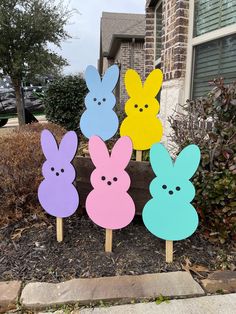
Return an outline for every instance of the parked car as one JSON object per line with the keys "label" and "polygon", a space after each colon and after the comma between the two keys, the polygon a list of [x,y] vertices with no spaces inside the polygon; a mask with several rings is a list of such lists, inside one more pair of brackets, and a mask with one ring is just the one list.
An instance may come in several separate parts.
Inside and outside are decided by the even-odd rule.
{"label": "parked car", "polygon": [[[45,87],[39,86],[32,86],[28,87],[24,87],[23,90],[25,106],[26,123],[30,123],[37,120],[35,116],[44,114],[44,107],[42,101],[42,97],[45,91]],[[17,117],[15,93],[13,88],[3,88],[1,85],[0,90],[0,127],[4,126],[7,123],[9,118]]]}

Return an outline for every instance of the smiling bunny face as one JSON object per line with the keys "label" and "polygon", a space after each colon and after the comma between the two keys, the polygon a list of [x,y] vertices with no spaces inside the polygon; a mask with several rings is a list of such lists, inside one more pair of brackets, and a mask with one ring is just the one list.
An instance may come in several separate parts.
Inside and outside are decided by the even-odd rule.
{"label": "smiling bunny face", "polygon": [[107,193],[114,192],[126,191],[129,189],[130,183],[130,178],[127,173],[123,170],[119,169],[120,170],[114,169],[114,166],[112,162],[108,162],[108,164],[103,166],[101,166],[101,168],[96,169],[92,174],[91,179],[91,183],[94,188],[98,188],[107,192]]}
{"label": "smiling bunny face", "polygon": [[153,197],[158,199],[162,202],[177,204],[191,202],[195,195],[195,189],[193,185],[189,180],[194,174],[199,164],[200,160],[200,152],[199,148],[195,145],[189,145],[179,154],[174,164],[168,152],[162,144],[154,144],[151,149],[150,156],[151,164],[154,171],[157,176],[152,182],[150,186],[150,191]]}
{"label": "smiling bunny face", "polygon": [[188,180],[184,181],[174,175],[172,176],[174,177],[159,177],[154,179],[151,184],[150,189],[151,194],[153,197],[157,197],[160,201],[167,203],[179,204],[183,202],[191,202],[194,197],[195,193],[195,189],[192,183]]}
{"label": "smiling bunny face", "polygon": [[159,103],[156,98],[156,96],[161,88],[163,77],[161,70],[157,69],[151,72],[143,85],[139,74],[134,70],[131,69],[126,72],[125,79],[125,85],[130,98],[125,105],[125,109],[127,116],[147,119],[150,115],[155,117],[158,114],[160,107]]}
{"label": "smiling bunny face", "polygon": [[116,99],[113,93],[115,87],[119,78],[119,70],[118,66],[114,65],[107,69],[104,75],[102,80],[96,68],[92,66],[88,66],[85,73],[85,78],[86,82],[89,92],[85,99],[85,104],[87,109],[92,110],[112,110],[116,103]]}
{"label": "smiling bunny face", "polygon": [[123,137],[118,140],[114,146],[110,156],[106,146],[104,142],[97,136],[93,136],[89,141],[89,151],[93,162],[96,167],[91,176],[91,183],[94,188],[107,193],[116,192],[120,193],[128,190],[130,185],[130,178],[126,171],[124,170],[127,166],[131,157],[132,153],[132,143],[129,137]]}
{"label": "smiling bunny face", "polygon": [[77,150],[78,142],[76,133],[71,131],[66,133],[62,139],[59,148],[56,141],[54,137],[50,131],[44,130],[41,136],[41,143],[42,147],[46,160],[43,165],[42,172],[45,179],[55,184],[67,182],[73,182],[76,174],[74,168],[71,163],[71,162],[75,155]]}

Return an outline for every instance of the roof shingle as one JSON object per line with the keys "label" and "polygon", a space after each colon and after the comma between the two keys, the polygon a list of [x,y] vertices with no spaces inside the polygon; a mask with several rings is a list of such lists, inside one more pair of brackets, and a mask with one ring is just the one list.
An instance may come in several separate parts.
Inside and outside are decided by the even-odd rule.
{"label": "roof shingle", "polygon": [[141,36],[145,36],[145,15],[143,14],[116,13],[104,12],[103,11],[101,20],[102,44],[102,50],[103,54],[108,52],[111,42],[113,35],[120,35]]}

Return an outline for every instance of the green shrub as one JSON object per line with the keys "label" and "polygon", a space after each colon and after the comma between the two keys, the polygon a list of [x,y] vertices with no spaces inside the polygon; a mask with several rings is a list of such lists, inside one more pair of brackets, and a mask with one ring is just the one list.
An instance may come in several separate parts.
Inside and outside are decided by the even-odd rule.
{"label": "green shrub", "polygon": [[68,130],[74,130],[78,129],[81,115],[84,110],[84,99],[88,91],[84,80],[81,76],[77,75],[78,76],[66,76],[58,79],[51,83],[48,88],[45,94],[44,101],[46,118],[50,121],[54,123],[58,124]]}
{"label": "green shrub", "polygon": [[45,128],[50,129],[59,141],[66,131],[62,127],[50,123],[44,124],[35,123],[35,124],[24,126],[19,129],[0,136],[0,145],[1,149],[0,160],[0,225],[25,217],[29,214],[34,214],[45,215],[38,201],[37,195],[38,187],[43,178],[41,172],[42,165],[45,159],[42,152],[40,142],[40,137],[41,131]]}
{"label": "green shrub", "polygon": [[201,165],[193,180],[196,188],[196,197],[194,201],[197,209],[201,218],[201,223],[205,229],[205,233],[213,241],[219,241],[223,243],[227,240],[236,240],[236,82],[229,86],[225,86],[222,79],[214,80],[214,87],[212,91],[206,98],[202,98],[187,102],[182,108],[182,111],[169,120],[174,131],[171,140],[178,145],[180,150],[190,143],[194,143],[200,146],[201,152]]}

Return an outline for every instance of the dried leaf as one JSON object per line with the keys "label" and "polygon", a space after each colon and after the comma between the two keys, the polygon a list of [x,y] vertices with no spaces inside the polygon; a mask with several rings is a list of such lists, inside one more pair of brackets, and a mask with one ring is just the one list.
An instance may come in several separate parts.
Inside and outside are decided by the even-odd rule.
{"label": "dried leaf", "polygon": [[185,263],[186,263],[185,265],[181,264],[182,268],[183,269],[188,272],[190,273],[190,271],[194,272],[196,274],[201,277],[205,277],[201,275],[200,272],[210,272],[208,268],[202,265],[196,265],[198,264],[192,265],[192,264],[189,259],[190,258],[185,258]]}
{"label": "dried leaf", "polygon": [[21,238],[22,234],[25,230],[29,229],[29,227],[24,227],[26,228],[21,228],[15,229],[15,231],[11,236],[11,240],[19,240]]}

